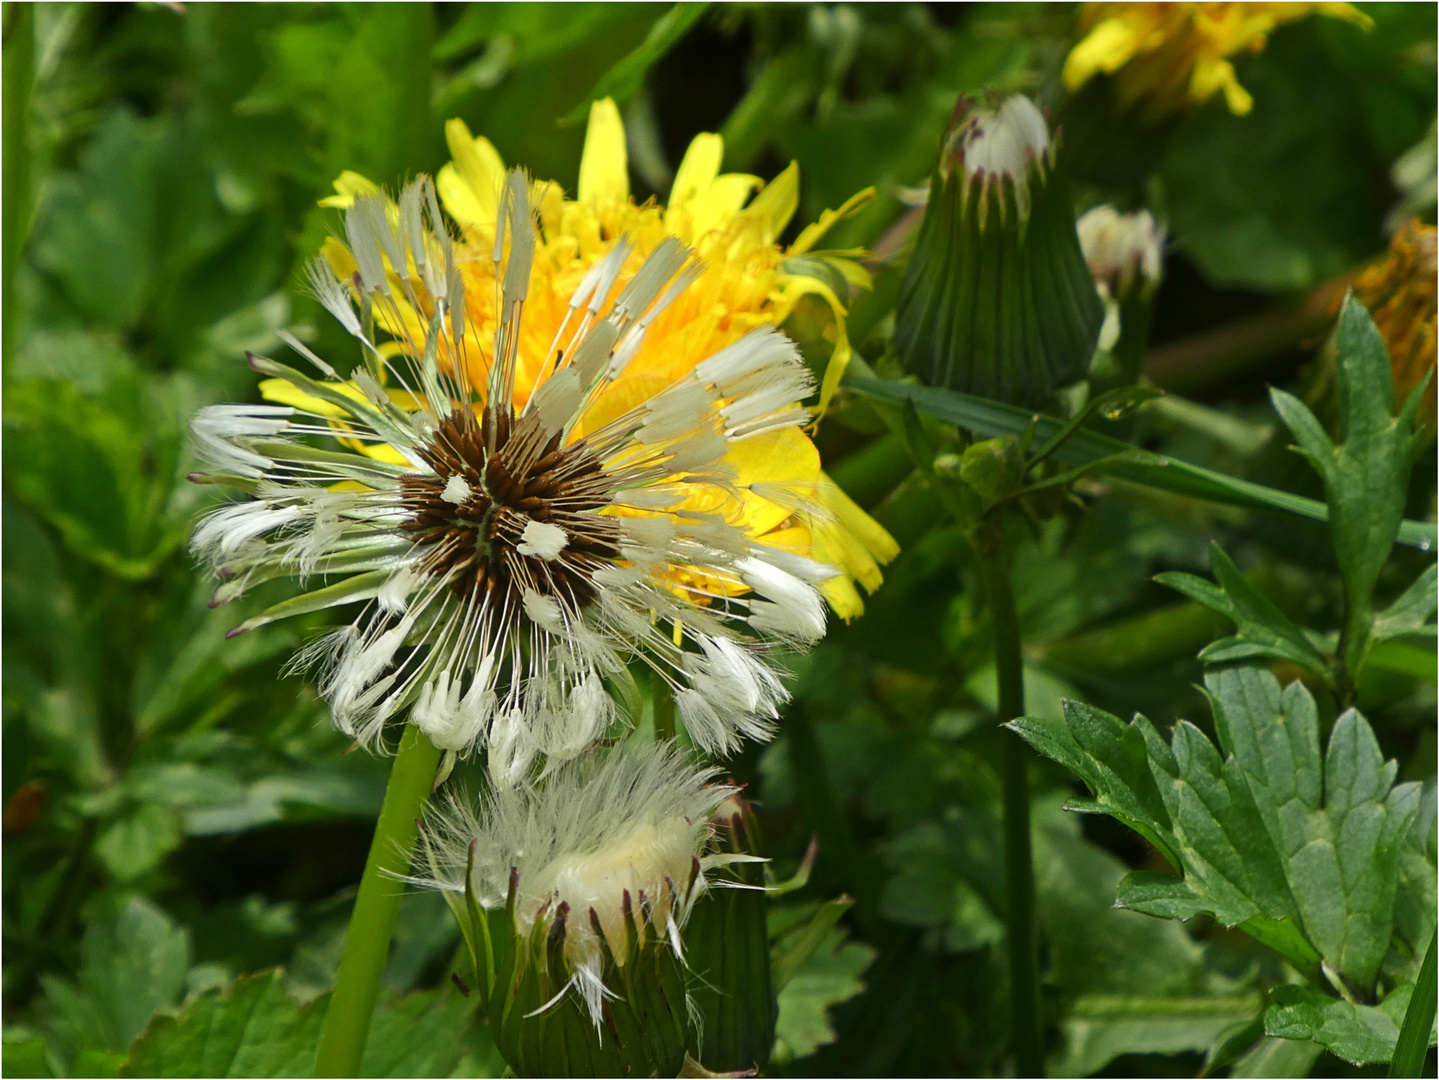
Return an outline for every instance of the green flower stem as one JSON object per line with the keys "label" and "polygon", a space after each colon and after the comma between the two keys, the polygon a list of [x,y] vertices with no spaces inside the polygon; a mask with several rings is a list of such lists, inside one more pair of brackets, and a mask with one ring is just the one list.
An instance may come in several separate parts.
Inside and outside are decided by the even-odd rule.
{"label": "green flower stem", "polygon": [[395,877],[409,872],[411,853],[417,838],[417,820],[431,791],[441,753],[412,723],[406,725],[396,756],[348,928],[335,988],[321,1028],[315,1073],[318,1077],[358,1077],[368,1030],[375,1007],[404,887]]}
{"label": "green flower stem", "polygon": [[[1029,751],[1021,739],[1006,731],[1003,741],[1002,769],[1007,942],[1010,971],[1013,1035],[1017,1076],[1043,1076],[1043,1050],[1035,918],[1035,890],[1030,827],[1030,803],[1027,773]],[[1021,642],[1003,534],[1002,514],[993,514],[981,529],[976,544],[985,581],[995,638],[995,653],[998,687],[998,718],[1001,724],[1024,714]]]}

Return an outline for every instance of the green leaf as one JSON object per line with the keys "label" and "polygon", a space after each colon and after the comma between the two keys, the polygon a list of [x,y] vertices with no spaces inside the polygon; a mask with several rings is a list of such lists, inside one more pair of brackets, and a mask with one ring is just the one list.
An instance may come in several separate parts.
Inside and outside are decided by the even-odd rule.
{"label": "green leaf", "polygon": [[1396,766],[1386,763],[1368,724],[1355,710],[1346,711],[1335,724],[1324,763],[1320,761],[1317,710],[1307,690],[1297,681],[1281,692],[1277,680],[1266,668],[1247,665],[1212,670],[1205,676],[1221,744],[1243,770],[1271,840],[1284,859],[1287,877],[1306,935],[1328,963],[1363,994],[1372,986],[1390,939],[1399,870],[1399,847],[1417,812],[1418,785],[1393,785]]}
{"label": "green leaf", "polygon": [[78,985],[49,976],[42,980],[55,1013],[54,1027],[61,1043],[76,1053],[90,1048],[122,1052],[145,1027],[154,1011],[172,1006],[184,990],[190,955],[189,934],[149,901],[136,896],[113,916],[90,923],[82,943]]}
{"label": "green leaf", "polygon": [[[121,1075],[167,1077],[279,1077],[312,1075],[320,1027],[329,998],[327,994],[303,1007],[286,992],[280,971],[267,971],[192,997],[176,1015],[158,1015],[133,1047]],[[452,992],[423,992],[400,997],[381,1005],[374,1016],[360,1075],[378,1077],[435,1077],[448,1075],[466,1049],[466,1032],[473,1020],[473,1006]]]}
{"label": "green leaf", "polygon": [[1262,656],[1288,661],[1319,674],[1327,672],[1324,659],[1304,635],[1273,603],[1250,584],[1217,543],[1210,543],[1211,566],[1219,583],[1218,589],[1188,574],[1170,573],[1157,575],[1155,581],[1171,587],[1233,621],[1238,629],[1237,636],[1216,640],[1198,655],[1201,660],[1216,663]]}
{"label": "green leaf", "polygon": [[7,1035],[0,1050],[0,1068],[6,1077],[51,1077],[55,1075],[50,1065],[45,1040],[39,1037],[13,1039]]}
{"label": "green leaf", "polygon": [[[912,399],[918,411],[986,437],[1021,435],[1033,420],[1035,424],[1035,438],[1042,442],[1054,436],[1064,422],[1017,407],[949,390],[894,381],[871,379],[847,379],[844,385],[862,396],[897,405]],[[1110,475],[1150,487],[1200,499],[1252,509],[1285,512],[1320,521],[1328,521],[1329,511],[1325,504],[1229,476],[1159,454],[1163,464],[1148,465],[1128,464],[1117,466]],[[1085,465],[1102,458],[1137,450],[1131,445],[1089,430],[1080,430],[1054,451],[1053,457],[1071,465]],[[1401,543],[1429,548],[1436,543],[1436,525],[1427,522],[1403,521],[1397,534]]]}
{"label": "green leaf", "polygon": [[1235,1062],[1230,1074],[1235,1077],[1272,1078],[1284,1077],[1301,1078],[1309,1076],[1315,1062],[1324,1052],[1324,1048],[1317,1043],[1306,1041],[1296,1041],[1266,1036]]}
{"label": "green leaf", "polygon": [[798,929],[791,928],[774,947],[771,961],[772,979],[776,991],[781,991],[825,940],[830,937],[839,920],[853,903],[848,897],[840,897],[820,904],[809,920]]}
{"label": "green leaf", "polygon": [[1428,567],[1411,586],[1382,613],[1375,618],[1373,626],[1373,638],[1376,643],[1395,638],[1422,635],[1433,638],[1437,627],[1432,620],[1439,605],[1439,591],[1435,591],[1439,578],[1439,563]]}
{"label": "green leaf", "polygon": [[1124,908],[1161,918],[1186,920],[1196,915],[1209,913],[1209,906],[1183,881],[1157,872],[1137,871],[1127,875],[1119,885],[1116,902]]}
{"label": "green leaf", "polygon": [[1064,1021],[1065,1048],[1049,1070],[1055,1076],[1089,1076],[1102,1068],[1120,1054],[1139,1053],[1173,1054],[1206,1049],[1234,1026],[1252,1019],[1261,1002],[1258,993],[1228,996],[1173,998],[1140,996],[1090,995],[1075,1001]]}
{"label": "green leaf", "polygon": [[1071,769],[1087,784],[1094,796],[1094,803],[1081,808],[1086,812],[1100,812],[1113,816],[1150,840],[1176,868],[1182,864],[1171,831],[1171,822],[1148,764],[1145,733],[1149,723],[1140,716],[1127,726],[1110,714],[1081,702],[1068,700],[1063,701],[1064,724],[1024,716],[1006,725],[1024,737],[1036,750]]}
{"label": "green leaf", "polygon": [[129,363],[96,395],[83,394],[67,383],[36,379],[7,383],[5,408],[6,478],[7,488],[57,529],[72,552],[129,581],[149,578],[183,543],[195,494],[177,486],[182,465],[181,400],[163,382],[147,380]]}
{"label": "green leaf", "polygon": [[180,816],[168,808],[152,803],[143,803],[105,829],[96,840],[96,853],[109,872],[122,882],[136,878],[157,866],[162,859],[180,845],[183,833]]}
{"label": "green leaf", "polygon": [[604,74],[580,103],[561,122],[576,125],[587,117],[591,102],[610,96],[621,106],[639,92],[650,68],[667,54],[708,10],[709,4],[701,2],[678,2],[652,25],[643,42]]}
{"label": "green leaf", "polygon": [[1394,386],[1388,347],[1368,311],[1350,294],[1345,300],[1334,335],[1335,369],[1340,404],[1342,440],[1333,445],[1315,417],[1300,400],[1279,390],[1270,391],[1275,406],[1299,443],[1299,449],[1322,477],[1330,510],[1331,533],[1345,589],[1347,610],[1343,650],[1350,680],[1356,679],[1367,655],[1371,631],[1372,594],[1380,572],[1402,530],[1409,475],[1419,441],[1414,419],[1427,381],[1415,389],[1397,416],[1394,412]]}
{"label": "green leaf", "polygon": [[249,1076],[260,1077],[311,1075],[323,1008],[319,1003],[302,1008],[285,992],[280,972],[267,972],[237,980],[230,988],[210,990],[189,1001],[177,1016],[158,1016],[135,1043],[122,1074],[126,1076]]}
{"label": "green leaf", "polygon": [[[1195,109],[1177,128],[1159,169],[1174,237],[1213,284],[1281,292],[1303,291],[1359,262],[1372,252],[1381,216],[1368,190],[1368,176],[1388,163],[1376,159],[1365,135],[1359,93],[1347,85],[1314,37],[1330,26],[1298,25],[1276,35],[1262,55],[1244,59],[1239,77],[1254,99],[1253,110],[1241,118],[1220,107]],[[1333,27],[1350,47],[1363,47],[1366,35],[1353,26]]]}
{"label": "green leaf", "polygon": [[834,928],[820,941],[778,994],[778,1014],[773,1062],[783,1063],[809,1054],[819,1047],[834,1040],[835,1034],[827,1015],[829,1008],[848,1000],[861,992],[865,985],[861,976],[875,958],[876,952],[871,946],[847,940],[843,930]]}
{"label": "green leaf", "polygon": [[[1356,1065],[1390,1062],[1399,1034],[1399,1029],[1414,989],[1412,985],[1401,986],[1388,995],[1379,1006],[1368,1006],[1332,998],[1311,987],[1287,985],[1278,987],[1272,992],[1272,1003],[1265,1015],[1265,1028],[1268,1035],[1289,1039],[1309,1039],[1319,1043],[1339,1057]],[[1432,1027],[1428,1045],[1434,1045]]]}
{"label": "green leaf", "polygon": [[[1158,845],[1184,874],[1182,881],[1146,871],[1129,875],[1119,886],[1119,903],[1150,915],[1182,919],[1206,912],[1277,950],[1301,970],[1317,975],[1321,958],[1361,994],[1370,993],[1391,937],[1399,878],[1400,847],[1417,813],[1419,788],[1412,784],[1394,786],[1396,764],[1386,764],[1367,722],[1351,709],[1335,724],[1325,760],[1320,762],[1317,710],[1307,690],[1297,681],[1282,692],[1269,670],[1253,664],[1211,669],[1206,680],[1224,758],[1197,727],[1180,720],[1167,744],[1141,716],[1127,727],[1104,712],[1066,701],[1064,726],[1024,717],[1010,725],[1042,753],[1074,770],[1090,788],[1095,801],[1075,808],[1114,815]],[[1142,739],[1152,790],[1133,756],[1134,739]]]}

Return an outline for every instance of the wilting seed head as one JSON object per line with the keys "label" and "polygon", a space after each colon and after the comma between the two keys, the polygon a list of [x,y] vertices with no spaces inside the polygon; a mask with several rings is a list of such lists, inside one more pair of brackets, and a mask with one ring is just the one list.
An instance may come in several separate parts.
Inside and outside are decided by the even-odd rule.
{"label": "wilting seed head", "polygon": [[[220,405],[202,411],[193,423],[198,449],[221,473],[200,478],[241,488],[256,498],[219,509],[198,527],[192,545],[225,579],[215,599],[222,603],[273,577],[326,578],[329,584],[247,620],[241,631],[292,613],[363,602],[355,621],[316,643],[299,658],[321,666],[320,687],[341,730],[376,745],[385,721],[405,709],[436,745],[455,753],[486,747],[491,771],[501,784],[518,781],[537,754],[570,759],[604,736],[618,717],[605,685],[637,653],[668,683],[690,736],[705,751],[728,752],[744,737],[765,737],[787,693],[763,658],[771,642],[803,646],[823,634],[826,614],[817,586],[833,569],[756,541],[731,510],[745,497],[724,457],[732,444],[805,421],[813,379],[791,342],[773,328],[756,329],[645,397],[605,394],[640,348],[648,325],[686,289],[700,268],[689,249],[670,237],[641,262],[623,236],[584,275],[542,360],[537,387],[521,402],[515,392],[523,313],[536,237],[526,179],[516,170],[507,177],[493,254],[501,315],[492,341],[479,341],[468,323],[462,278],[428,178],[409,185],[395,207],[379,196],[359,197],[346,215],[346,234],[358,270],[343,283],[321,259],[310,268],[316,295],[363,346],[363,362],[348,380],[293,338],[284,339],[323,376],[317,379],[265,357],[251,364],[281,384],[286,405]],[[375,322],[394,328],[395,341],[374,341]]]}
{"label": "wilting seed head", "polygon": [[511,907],[518,941],[527,940],[540,922],[549,928],[550,941],[560,936],[573,987],[584,999],[596,1024],[600,1023],[604,999],[613,992],[604,983],[602,958],[607,949],[619,965],[626,963],[626,924],[632,920],[649,924],[678,956],[682,955],[681,932],[693,906],[708,886],[706,871],[717,865],[751,858],[740,854],[706,854],[715,809],[736,789],[712,782],[717,770],[696,770],[674,747],[649,745],[632,751],[618,750],[561,765],[538,787],[497,788],[478,808],[463,796],[453,797],[425,826],[430,872],[420,883],[471,896],[484,909]]}

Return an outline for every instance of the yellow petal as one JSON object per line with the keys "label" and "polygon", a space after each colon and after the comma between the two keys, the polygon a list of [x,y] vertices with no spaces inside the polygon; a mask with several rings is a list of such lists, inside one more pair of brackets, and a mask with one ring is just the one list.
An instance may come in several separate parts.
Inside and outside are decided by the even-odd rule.
{"label": "yellow petal", "polygon": [[612,98],[605,97],[592,103],[579,171],[578,200],[596,206],[610,202],[627,202],[630,196],[624,125],[619,112]]}
{"label": "yellow petal", "polygon": [[469,189],[478,210],[477,225],[493,224],[498,214],[500,191],[505,172],[503,162],[493,145],[482,136],[473,137],[463,120],[457,118],[446,122],[446,136],[456,176]]}
{"label": "yellow petal", "polygon": [[893,537],[826,474],[820,474],[820,493],[824,504],[840,525],[880,564],[886,564],[899,554],[900,549]]}
{"label": "yellow petal", "polygon": [[677,172],[673,183],[665,219],[666,229],[688,240],[691,236],[678,233],[681,222],[688,223],[692,203],[708,189],[718,175],[723,154],[723,139],[718,134],[701,133],[693,139]]}
{"label": "yellow petal", "polygon": [[342,282],[349,282],[358,269],[356,261],[347,247],[335,237],[328,237],[322,246],[321,255],[326,261],[338,280]]}
{"label": "yellow petal", "polygon": [[822,380],[816,420],[822,417],[845,372],[852,357],[852,348],[848,340],[845,324],[846,308],[828,284],[808,275],[782,274],[780,278],[781,302],[779,306],[786,316],[801,296],[817,295],[830,306],[835,319],[836,343],[829,360]]}
{"label": "yellow petal", "polygon": [[763,183],[759,177],[743,174],[725,174],[717,177],[707,190],[699,194],[691,206],[693,234],[696,239],[714,229],[723,228],[725,224],[739,212],[751,193]]}
{"label": "yellow petal", "polygon": [[848,622],[862,614],[864,610],[863,600],[851,579],[841,574],[821,582],[820,589],[830,607],[843,621]]}
{"label": "yellow petal", "polygon": [[823,211],[817,221],[806,227],[785,254],[798,255],[808,252],[819,239],[837,223],[857,213],[876,197],[876,191],[873,186],[856,193],[837,209]]}
{"label": "yellow petal", "polygon": [[1099,22],[1071,51],[1065,62],[1062,76],[1066,88],[1072,92],[1098,73],[1112,74],[1133,57],[1139,44],[1137,29],[1126,21],[1116,17]]}
{"label": "yellow petal", "polygon": [[348,210],[357,196],[374,193],[380,190],[379,186],[365,177],[352,171],[346,170],[332,183],[337,195],[320,200],[318,204],[323,207],[331,207]]}
{"label": "yellow petal", "polygon": [[494,225],[494,216],[486,218],[479,202],[469,187],[460,177],[453,164],[445,164],[436,175],[436,189],[445,210],[462,228],[475,229]]}
{"label": "yellow petal", "polygon": [[772,244],[783,231],[797,210],[799,197],[799,168],[797,162],[792,161],[788,167],[766,185],[748,209],[749,214],[764,219],[766,223],[762,231],[764,244]]}
{"label": "yellow petal", "polygon": [[811,556],[818,561],[839,567],[842,574],[822,584],[822,590],[832,608],[844,619],[851,619],[863,612],[863,601],[853,582],[858,581],[871,594],[883,583],[880,564],[888,562],[898,554],[898,545],[888,533],[826,476],[821,475],[819,491],[821,503],[830,515],[826,520],[816,516],[812,524],[813,543]]}

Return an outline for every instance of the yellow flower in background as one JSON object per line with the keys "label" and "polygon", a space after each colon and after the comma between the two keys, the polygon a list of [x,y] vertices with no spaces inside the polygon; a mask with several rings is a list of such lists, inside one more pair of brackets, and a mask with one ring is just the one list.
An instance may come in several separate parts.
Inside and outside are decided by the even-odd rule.
{"label": "yellow flower in background", "polygon": [[1277,27],[1317,13],[1343,19],[1367,29],[1373,22],[1349,3],[1277,3],[1255,2],[1159,3],[1101,2],[1084,4],[1080,23],[1085,35],[1068,55],[1063,71],[1065,86],[1072,92],[1100,73],[1114,76],[1119,106],[1141,105],[1147,119],[1156,120],[1204,103],[1222,91],[1230,112],[1243,116],[1252,109],[1253,99],[1239,83],[1229,57],[1262,51],[1269,35]]}
{"label": "yellow flower in background", "polygon": [[[863,191],[803,230],[787,249],[776,243],[798,208],[799,178],[795,163],[767,184],[757,176],[720,172],[724,141],[717,133],[696,136],[677,171],[667,205],[636,204],[630,192],[624,127],[614,102],[605,98],[592,106],[574,200],[552,181],[532,181],[529,191],[539,230],[514,373],[514,404],[520,408],[554,370],[554,349],[564,333],[572,297],[587,273],[625,236],[632,246],[615,283],[621,289],[660,245],[671,236],[691,247],[703,262],[695,279],[655,318],[623,373],[593,405],[577,432],[595,430],[690,374],[697,364],[756,329],[781,324],[804,296],[816,296],[833,312],[835,347],[820,385],[819,413],[826,407],[852,355],[844,327],[849,286],[867,288],[871,282],[855,251],[817,251],[814,247],[828,229],[869,202],[874,190]],[[691,510],[723,513],[764,545],[821,561],[842,571],[821,586],[828,603],[841,618],[852,619],[864,610],[856,582],[872,593],[882,581],[880,566],[898,554],[894,539],[821,472],[818,450],[802,429],[788,426],[734,443],[725,458],[737,479],[733,496],[714,495]],[[494,246],[506,166],[492,144],[456,118],[445,125],[452,161],[440,170],[434,184],[445,210],[462,233],[455,249],[455,266],[463,278],[467,329],[474,341],[491,342],[502,316]],[[406,342],[423,341],[428,315],[399,302],[392,313],[376,308],[376,320],[395,339],[382,347],[402,351]],[[346,209],[378,186],[348,171],[335,182],[336,194],[323,204]],[[358,267],[348,246],[332,239],[323,253],[341,281],[351,281]],[[469,383],[485,386],[488,351],[468,351]],[[275,381],[264,387],[267,397],[282,401],[291,391]]]}

